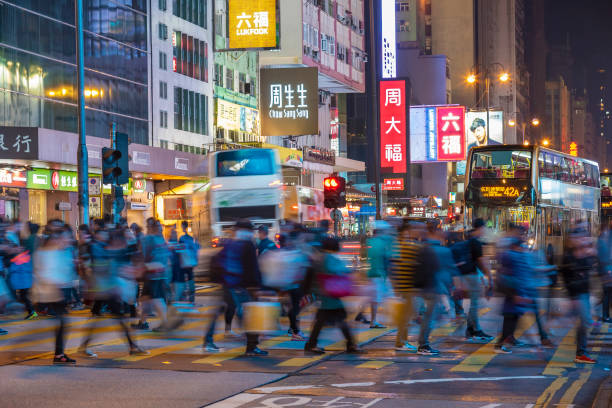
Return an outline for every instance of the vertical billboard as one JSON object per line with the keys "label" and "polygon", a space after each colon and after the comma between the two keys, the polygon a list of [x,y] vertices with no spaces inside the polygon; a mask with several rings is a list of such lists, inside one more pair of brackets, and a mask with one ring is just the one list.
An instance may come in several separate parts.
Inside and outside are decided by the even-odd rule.
{"label": "vertical billboard", "polygon": [[313,67],[299,67],[297,68],[273,68],[260,70],[260,78],[261,136],[287,136],[314,135],[318,134],[318,69]]}
{"label": "vertical billboard", "polygon": [[228,50],[262,49],[274,49],[279,47],[279,42],[277,14],[277,0],[228,0],[227,7],[227,34],[229,41]]}
{"label": "vertical billboard", "polygon": [[381,166],[383,173],[406,173],[407,165],[407,123],[408,117],[407,112],[408,104],[406,92],[407,89],[405,80],[382,80],[379,86],[380,131],[381,151]]}
{"label": "vertical billboard", "polygon": [[438,138],[437,142],[438,150],[437,148],[438,161],[457,161],[466,159],[465,142],[465,108],[462,106],[452,106],[450,107],[437,107],[437,132]]}
{"label": "vertical billboard", "polygon": [[465,122],[467,141],[467,151],[473,147],[490,145],[495,144],[503,144],[503,131],[504,127],[502,111],[489,111],[489,119],[488,134],[487,131],[487,111],[470,111],[466,113],[466,118]]}
{"label": "vertical billboard", "polygon": [[382,78],[395,78],[397,73],[396,66],[396,26],[394,23],[396,19],[396,4],[395,0],[381,0],[381,19],[380,23],[381,29],[381,38]]}

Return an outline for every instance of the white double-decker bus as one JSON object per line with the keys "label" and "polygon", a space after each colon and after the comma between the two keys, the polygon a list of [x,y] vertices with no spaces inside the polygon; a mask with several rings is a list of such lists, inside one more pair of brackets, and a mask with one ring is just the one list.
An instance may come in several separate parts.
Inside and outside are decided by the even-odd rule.
{"label": "white double-decker bus", "polygon": [[224,231],[232,227],[237,220],[243,218],[248,218],[256,225],[267,225],[272,232],[278,231],[279,221],[281,214],[281,200],[282,176],[277,149],[241,149],[219,151],[210,154],[209,163],[210,186],[207,200],[209,208],[211,233],[214,238],[224,236]]}

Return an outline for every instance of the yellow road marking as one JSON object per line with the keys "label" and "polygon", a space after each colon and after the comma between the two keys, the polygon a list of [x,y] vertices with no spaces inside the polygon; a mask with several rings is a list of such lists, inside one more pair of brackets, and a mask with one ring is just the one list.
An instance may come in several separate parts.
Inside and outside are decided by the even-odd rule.
{"label": "yellow road marking", "polygon": [[386,366],[393,364],[393,362],[387,361],[368,361],[366,362],[356,366],[356,368],[379,369],[380,369]]}
{"label": "yellow road marking", "polygon": [[[245,350],[245,345],[240,347],[234,348],[218,354],[208,356],[204,358],[192,361],[192,363],[197,364],[217,364],[224,361],[232,359],[236,357],[244,354]],[[281,335],[283,336],[274,337],[261,343],[261,347],[265,348],[274,346],[283,342],[287,341],[287,335]]]}
{"label": "yellow road marking", "polygon": [[[27,330],[10,333],[1,337],[0,339],[5,340],[13,339],[15,338],[32,335],[49,332],[54,332],[56,328],[56,324],[51,324],[50,326],[40,327],[35,328]],[[93,318],[91,319],[85,319],[77,321],[68,322],[65,327],[70,328],[84,325],[88,323],[96,322],[104,319],[102,318]],[[54,319],[49,319],[50,322],[57,321]],[[3,349],[0,347],[0,351]]]}
{"label": "yellow road marking", "polygon": [[563,385],[568,381],[568,377],[557,377],[545,390],[536,401],[536,402],[533,408],[540,408],[547,407],[554,397],[557,391],[562,388]]}
{"label": "yellow road marking", "polygon": [[575,328],[571,328],[567,335],[566,335],[558,346],[553,356],[548,363],[543,371],[542,375],[560,376],[564,374],[566,368],[571,368],[575,367],[575,363],[573,361],[575,357],[576,349],[576,333]]}
{"label": "yellow road marking", "polygon": [[320,360],[326,356],[324,355],[317,355],[319,356],[307,357],[298,357],[289,359],[278,364],[276,366],[285,367],[300,367],[308,365]]}
{"label": "yellow road marking", "polygon": [[[462,362],[451,368],[450,372],[478,372],[483,368],[497,355],[494,351],[494,344],[497,340],[497,338],[482,346],[465,358]],[[521,320],[515,334],[517,338],[518,338],[531,327],[535,323],[535,319],[533,315],[529,314]]]}
{"label": "yellow road marking", "polygon": [[[431,333],[431,337],[439,337],[448,336],[452,334],[457,330],[456,322],[452,321],[438,328],[434,329]],[[483,308],[479,310],[479,316],[482,317],[492,309],[490,308]]]}

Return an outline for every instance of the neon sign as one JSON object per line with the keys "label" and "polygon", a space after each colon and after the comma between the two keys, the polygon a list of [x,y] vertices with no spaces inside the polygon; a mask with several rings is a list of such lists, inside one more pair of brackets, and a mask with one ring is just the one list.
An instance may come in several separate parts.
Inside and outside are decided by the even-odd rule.
{"label": "neon sign", "polygon": [[481,196],[484,198],[517,198],[520,194],[518,188],[510,186],[482,186],[480,188]]}

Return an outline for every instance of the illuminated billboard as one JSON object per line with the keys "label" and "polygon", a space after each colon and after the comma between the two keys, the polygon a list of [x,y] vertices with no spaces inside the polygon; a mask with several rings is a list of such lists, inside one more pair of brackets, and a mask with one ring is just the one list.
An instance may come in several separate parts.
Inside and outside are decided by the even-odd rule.
{"label": "illuminated billboard", "polygon": [[465,117],[466,117],[465,122],[467,142],[467,152],[472,147],[496,144],[503,144],[503,131],[504,127],[502,111],[489,111],[489,134],[487,134],[487,111],[467,111]]}
{"label": "illuminated billboard", "polygon": [[397,174],[406,173],[407,163],[407,110],[408,104],[406,92],[407,88],[405,80],[382,80],[379,86],[380,135],[381,149],[381,167],[383,173],[395,173]]}
{"label": "illuminated billboard", "polygon": [[228,0],[227,7],[227,36],[229,39],[228,49],[234,50],[255,49],[274,49],[279,47],[279,40],[277,18],[277,0]]}
{"label": "illuminated billboard", "polygon": [[260,78],[261,136],[287,136],[314,135],[318,134],[318,69],[313,67],[298,67],[296,68],[277,68],[260,70]]}
{"label": "illuminated billboard", "polygon": [[382,41],[381,45],[382,67],[382,78],[396,78],[396,26],[394,22],[396,21],[395,11],[396,4],[395,0],[381,0],[381,37]]}
{"label": "illuminated billboard", "polygon": [[456,105],[442,105],[438,106],[414,106],[410,108],[410,154],[411,162],[417,162],[457,161],[465,160],[466,153],[465,138],[465,107]]}

